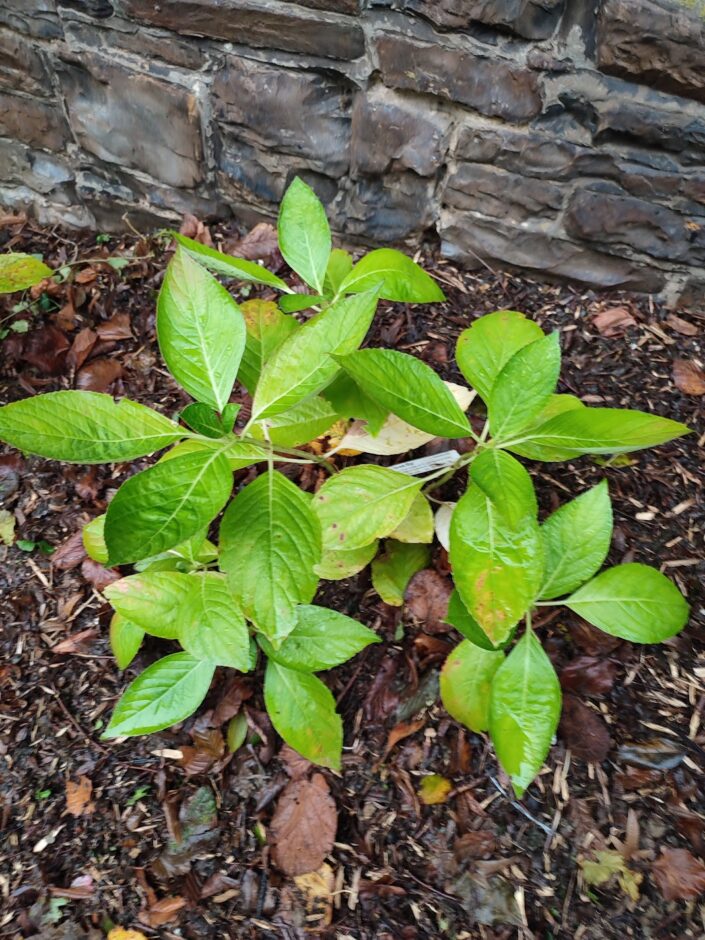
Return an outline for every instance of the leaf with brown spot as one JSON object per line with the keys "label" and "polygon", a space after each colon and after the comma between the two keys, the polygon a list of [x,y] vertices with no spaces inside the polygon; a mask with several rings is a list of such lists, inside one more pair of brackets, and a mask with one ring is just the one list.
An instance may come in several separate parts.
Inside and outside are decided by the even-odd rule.
{"label": "leaf with brown spot", "polygon": [[76,376],[76,388],[81,390],[106,393],[110,387],[122,374],[122,366],[117,360],[108,358],[99,358],[93,360],[82,368]]}
{"label": "leaf with brown spot", "polygon": [[705,865],[702,860],[695,858],[687,849],[662,848],[660,856],[652,867],[652,878],[665,900],[695,899],[705,892]]}
{"label": "leaf with brown spot", "polygon": [[132,334],[129,313],[117,313],[108,320],[101,323],[96,327],[96,331],[101,340],[106,341],[118,341],[132,338]]}
{"label": "leaf with brown spot", "polygon": [[575,756],[588,762],[600,763],[605,760],[612,743],[608,729],[603,719],[573,695],[568,694],[563,697],[563,706],[561,720],[559,726],[559,735]]}
{"label": "leaf with brown spot", "polygon": [[426,632],[433,633],[447,633],[453,628],[445,622],[452,586],[449,580],[444,578],[432,569],[424,569],[413,576],[408,585],[405,594],[405,611],[421,623]]}
{"label": "leaf with brown spot", "polygon": [[302,875],[319,869],[328,853],[332,850],[337,828],[337,810],[324,777],[320,774],[314,774],[311,780],[292,780],[282,792],[270,825],[270,834],[273,861],[282,872],[288,875]]}
{"label": "leaf with brown spot", "polygon": [[692,361],[681,359],[676,359],[673,363],[673,377],[676,387],[684,394],[695,396],[701,396],[705,394],[705,373],[701,367]]}
{"label": "leaf with brown spot", "polygon": [[66,784],[66,811],[72,816],[77,817],[90,814],[95,810],[95,804],[90,801],[92,793],[92,782],[86,775],[80,775],[77,782],[68,780]]}
{"label": "leaf with brown spot", "polygon": [[581,656],[569,662],[561,671],[559,677],[562,688],[566,691],[581,694],[599,696],[607,694],[613,687],[618,669],[617,664],[612,661],[589,656]]}
{"label": "leaf with brown spot", "polygon": [[613,307],[600,312],[593,318],[593,324],[600,334],[608,338],[611,338],[623,334],[628,328],[637,324],[636,320],[630,311],[625,307]]}

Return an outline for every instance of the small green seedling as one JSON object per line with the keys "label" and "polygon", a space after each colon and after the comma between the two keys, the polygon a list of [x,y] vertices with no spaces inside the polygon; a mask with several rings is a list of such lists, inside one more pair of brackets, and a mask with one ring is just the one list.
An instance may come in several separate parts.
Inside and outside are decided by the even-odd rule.
{"label": "small green seedling", "polygon": [[[607,555],[612,531],[611,503],[604,481],[540,522],[532,479],[517,457],[540,461],[573,460],[585,454],[622,454],[675,439],[689,430],[672,420],[635,411],[585,407],[577,397],[555,393],[561,363],[558,333],[548,335],[518,312],[502,311],[478,319],[459,338],[456,361],[469,386],[446,384],[428,365],[403,352],[362,347],[380,298],[406,302],[444,301],[439,286],[409,258],[389,248],[372,251],[355,264],[347,251],[333,250],[325,211],[311,189],[297,178],[285,194],[278,222],[280,252],[309,288],[301,295],[260,265],[220,253],[180,235],[158,298],[157,331],[161,352],[172,375],[194,400],[176,421],[138,403],[89,392],[60,390],[0,408],[0,439],[42,457],[79,463],[126,462],[167,449],[153,466],[126,479],[102,516],[83,530],[88,554],[106,565],[134,565],[136,570],[104,590],[116,611],[109,635],[120,668],[128,667],[146,634],[181,643],[182,650],[156,661],[131,683],[116,707],[104,738],[147,734],[183,721],[201,705],[219,665],[248,673],[265,655],[264,698],[273,725],[285,740],[308,759],[330,768],[340,767],[343,730],[330,690],[315,674],[343,663],[379,637],[351,618],[313,603],[320,580],[350,577],[372,562],[374,582],[385,601],[400,604],[410,576],[427,565],[434,531],[449,550],[455,585],[447,619],[464,638],[443,666],[442,698],[449,713],[475,732],[488,731],[519,796],[540,770],[556,730],[562,701],[557,676],[532,626],[532,611],[546,605],[565,605],[601,629],[633,642],[656,643],[675,635],[687,621],[689,607],[673,583],[653,568],[629,563],[598,573]],[[399,455],[437,438],[475,440],[469,453],[450,451],[429,471],[427,458],[391,467],[362,462],[338,471],[327,456],[300,449],[343,420],[347,430],[337,449],[372,455]],[[281,293],[279,302],[252,300],[239,305],[209,270],[231,279],[264,285]],[[434,516],[428,494],[461,469],[468,473],[468,488],[457,504],[442,504]],[[314,495],[302,490],[285,474],[290,464],[314,463],[330,474]],[[486,428],[477,435],[465,413],[476,392],[488,406]],[[250,417],[236,427],[238,407],[229,401],[237,379],[251,395]],[[232,497],[233,471],[252,466],[260,472]],[[217,545],[207,538],[211,523],[223,511]],[[292,314],[306,307],[314,311],[303,323]]]}

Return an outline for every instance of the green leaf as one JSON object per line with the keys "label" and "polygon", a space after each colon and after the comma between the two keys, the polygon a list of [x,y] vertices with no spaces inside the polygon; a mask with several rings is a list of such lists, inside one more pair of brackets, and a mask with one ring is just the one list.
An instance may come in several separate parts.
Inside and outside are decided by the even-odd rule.
{"label": "green leaf", "polygon": [[447,658],[440,674],[440,692],[444,707],[452,717],[471,730],[477,733],[485,731],[489,728],[489,707],[490,693],[493,677],[504,660],[504,654],[500,651],[490,651],[475,645],[468,640],[463,640]]}
{"label": "green leaf", "polygon": [[481,317],[459,336],[456,351],[456,357],[459,368],[466,379],[477,391],[487,404],[497,377],[511,357],[525,346],[544,337],[543,332],[539,325],[529,320],[522,314],[516,311],[502,310]]}
{"label": "green leaf", "polygon": [[319,392],[329,384],[339,370],[339,364],[332,359],[333,354],[344,355],[356,349],[363,340],[373,319],[377,303],[377,293],[369,292],[339,301],[315,316],[286,340],[264,367],[256,391],[253,404],[253,420],[259,420],[288,410],[302,400]]}
{"label": "green leaf", "polygon": [[658,445],[690,433],[690,429],[684,425],[666,418],[637,411],[607,408],[578,408],[558,414],[539,427],[519,433],[513,440],[503,442],[502,446],[530,459],[549,461],[569,460],[584,454],[609,454],[626,453],[652,446]]}
{"label": "green leaf", "polygon": [[180,613],[181,624],[180,641],[184,649],[197,659],[247,672],[250,664],[250,652],[249,631],[243,615],[228,586],[225,576],[212,572],[190,576],[190,588]]}
{"label": "green leaf", "polygon": [[353,576],[363,570],[377,554],[380,541],[376,540],[369,544],[351,551],[324,551],[321,560],[314,569],[321,578],[327,580],[341,580]]}
{"label": "green leaf", "polygon": [[105,513],[93,519],[83,527],[82,536],[83,545],[86,552],[89,557],[103,565],[107,564],[108,560],[108,553],[104,538]]}
{"label": "green leaf", "polygon": [[184,431],[173,422],[152,409],[126,399],[116,403],[110,395],[83,391],[57,391],[36,396],[0,407],[0,439],[21,450],[51,459],[86,464],[124,462],[148,455],[175,442],[184,436]]}
{"label": "green leaf", "polygon": [[390,534],[390,538],[394,539],[399,542],[429,544],[433,541],[434,533],[434,519],[430,503],[423,493],[418,493],[415,498],[407,515],[397,528]]}
{"label": "green leaf", "polygon": [[385,545],[385,552],[372,561],[372,582],[375,589],[384,602],[393,606],[401,607],[404,602],[404,595],[410,580],[416,573],[429,565],[431,554],[427,545],[406,543],[389,540]]}
{"label": "green leaf", "polygon": [[124,670],[130,665],[139,650],[145,634],[143,628],[133,623],[118,613],[114,613],[110,623],[109,634],[110,646],[119,669]]}
{"label": "green leaf", "polygon": [[469,422],[449,389],[431,368],[420,360],[399,351],[383,349],[363,349],[345,356],[337,356],[339,363],[361,388],[381,405],[414,427],[436,436],[452,438],[467,437],[471,432]]}
{"label": "green leaf", "polygon": [[264,691],[266,709],[275,729],[286,742],[305,758],[317,764],[336,770],[340,770],[343,733],[341,719],[335,709],[335,701],[330,691],[321,680],[311,674],[286,668],[270,660],[266,667]]}
{"label": "green leaf", "polygon": [[539,596],[544,599],[560,597],[576,589],[599,570],[607,556],[611,542],[613,525],[611,504],[606,480],[561,507],[550,516],[541,527],[545,551],[545,570],[544,579]]}
{"label": "green leaf", "polygon": [[543,548],[538,523],[531,513],[523,516],[509,501],[499,503],[492,500],[477,482],[473,482],[458,503],[451,519],[450,536],[450,560],[453,568],[455,584],[466,607],[494,645],[499,645],[509,637],[514,626],[529,608],[537,595],[543,575]]}
{"label": "green leaf", "polygon": [[375,401],[363,392],[350,376],[341,371],[334,379],[322,392],[323,396],[331,403],[335,411],[343,418],[355,418],[367,421],[367,430],[373,435],[378,434],[387,418],[389,412]]}
{"label": "green leaf", "polygon": [[221,452],[228,462],[232,472],[266,460],[268,456],[268,450],[258,444],[234,439],[227,446],[222,439],[211,439],[209,440],[186,440],[178,444],[160,458],[160,463],[167,462],[181,456],[196,454],[212,454],[216,451]]}
{"label": "green leaf", "polygon": [[248,725],[247,718],[244,712],[240,712],[231,719],[227,727],[226,738],[228,753],[234,753],[245,743],[248,732]]}
{"label": "green leaf", "polygon": [[181,247],[185,249],[191,257],[210,270],[227,277],[243,281],[263,284],[285,292],[290,292],[290,288],[284,281],[255,262],[234,257],[211,248],[176,232],[170,233]]}
{"label": "green leaf", "polygon": [[564,601],[566,606],[595,626],[609,634],[635,643],[659,643],[677,634],[688,622],[689,606],[673,582],[654,568],[636,563],[628,563],[608,569],[580,588]]}
{"label": "green leaf", "polygon": [[283,295],[279,300],[278,307],[286,314],[292,313],[308,309],[313,306],[317,306],[325,302],[326,298],[319,294],[304,294],[295,293]]}
{"label": "green leaf", "polygon": [[350,551],[361,548],[377,539],[390,535],[407,515],[424,481],[378,466],[364,465],[346,469],[328,479],[314,496],[313,507],[321,523],[324,549]]}
{"label": "green leaf", "polygon": [[179,417],[187,426],[198,433],[214,439],[218,439],[229,433],[230,429],[226,429],[218,414],[208,405],[195,401],[184,408]]}
{"label": "green leaf", "polygon": [[[253,436],[263,440],[268,437],[274,447],[294,447],[314,440],[326,432],[339,420],[339,416],[333,409],[329,402],[318,395],[301,402],[288,410],[251,427],[250,432]],[[266,437],[264,431],[265,426],[268,430]]]}
{"label": "green leaf", "polygon": [[299,323],[292,317],[284,315],[274,302],[258,299],[253,299],[241,304],[240,309],[245,321],[247,337],[238,377],[250,393],[254,394],[263,367],[287,338],[299,328]]}
{"label": "green leaf", "polygon": [[324,283],[324,294],[326,298],[331,299],[337,294],[344,279],[351,272],[353,265],[352,257],[348,251],[341,249],[333,249],[329,258]]}
{"label": "green leaf", "polygon": [[458,591],[454,589],[449,599],[446,622],[452,626],[474,645],[486,650],[494,651],[495,647],[482,629],[466,608]]}
{"label": "green leaf", "polygon": [[262,635],[257,639],[268,658],[287,668],[305,672],[327,670],[346,662],[370,644],[380,642],[380,637],[357,621],[334,610],[312,605],[303,605],[297,608],[296,626],[277,651]]}
{"label": "green leaf", "polygon": [[0,254],[0,294],[11,293],[29,288],[39,283],[46,278],[52,276],[53,271],[39,259],[30,254],[21,253]]}
{"label": "green leaf", "polygon": [[245,345],[246,331],[242,314],[227,290],[183,249],[179,248],[169,264],[158,298],[157,311],[157,331],[159,346],[169,370],[182,387],[195,399],[221,411],[227,403],[234,385]]}
{"label": "green leaf", "polygon": [[228,576],[229,585],[245,614],[275,645],[285,638],[295,626],[297,605],[311,603],[319,580],[313,569],[321,558],[321,536],[319,522],[312,510],[309,497],[278,471],[269,471],[257,478],[240,492],[227,509],[220,528],[221,568]]}
{"label": "green leaf", "polygon": [[487,449],[478,454],[471,466],[471,480],[479,486],[490,500],[496,505],[513,525],[526,517],[537,518],[538,510],[537,500],[532,480],[525,468],[509,454],[497,449]]}
{"label": "green leaf", "polygon": [[179,544],[202,529],[221,511],[230,496],[232,485],[232,473],[228,461],[221,451],[206,451],[182,455],[165,462],[160,462],[128,479],[120,488],[108,507],[105,525],[105,538],[111,565],[129,564],[163,552]]}
{"label": "green leaf", "polygon": [[186,574],[173,571],[149,571],[125,577],[107,586],[103,592],[117,613],[141,628],[150,635],[166,639],[178,639],[181,631],[181,612],[192,588],[191,578]]}
{"label": "green leaf", "polygon": [[164,657],[150,666],[131,683],[116,706],[109,724],[103,735],[103,739],[152,733],[167,728],[184,720],[196,711],[208,692],[215,668],[211,662],[196,660],[187,653],[181,652]]}
{"label": "green leaf", "polygon": [[512,356],[497,377],[493,386],[488,406],[491,432],[497,440],[506,439],[526,428],[547,405],[554,392],[560,371],[561,357],[558,333],[553,333],[525,346]]}
{"label": "green leaf", "polygon": [[319,295],[323,293],[323,286],[332,247],[330,230],[325,210],[315,193],[302,179],[296,177],[288,188],[281,202],[278,223],[278,234],[280,251],[287,264],[309,284]]}
{"label": "green leaf", "polygon": [[359,292],[368,290],[381,284],[380,297],[386,300],[415,303],[440,302],[445,300],[445,295],[436,282],[417,264],[411,259],[397,250],[386,248],[381,248],[368,253],[356,264],[339,285],[339,293]]}
{"label": "green leaf", "polygon": [[489,731],[500,763],[511,778],[516,795],[520,798],[540,770],[548,754],[559,721],[561,708],[561,691],[559,682],[552,664],[533,633],[529,630],[519,641],[494,675],[491,688]]}

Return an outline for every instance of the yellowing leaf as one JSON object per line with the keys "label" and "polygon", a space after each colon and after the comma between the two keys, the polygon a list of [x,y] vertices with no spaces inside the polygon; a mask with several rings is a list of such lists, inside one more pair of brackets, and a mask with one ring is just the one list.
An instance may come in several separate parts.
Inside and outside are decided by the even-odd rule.
{"label": "yellowing leaf", "polygon": [[580,858],[579,863],[586,883],[595,886],[605,885],[616,877],[622,891],[634,901],[639,899],[639,886],[643,878],[642,874],[633,871],[627,866],[624,858],[619,852],[612,850],[596,851],[594,860]]}
{"label": "yellowing leaf", "polygon": [[420,784],[419,795],[422,802],[427,805],[433,805],[445,803],[452,789],[452,782],[437,773],[424,777]]}
{"label": "yellowing leaf", "polygon": [[127,929],[118,926],[111,929],[107,936],[107,940],[147,940],[147,938],[144,934],[137,930]]}
{"label": "yellowing leaf", "polygon": [[13,514],[7,510],[0,510],[0,539],[5,545],[10,546],[14,543],[15,537],[15,518]]}

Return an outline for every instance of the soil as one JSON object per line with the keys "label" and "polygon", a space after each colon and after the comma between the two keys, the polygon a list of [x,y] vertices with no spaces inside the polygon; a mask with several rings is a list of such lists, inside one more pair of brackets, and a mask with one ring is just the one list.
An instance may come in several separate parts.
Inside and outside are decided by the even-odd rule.
{"label": "soil", "polygon": [[[370,343],[414,352],[451,380],[463,381],[452,362],[455,339],[474,317],[496,309],[520,309],[548,330],[560,330],[564,357],[561,388],[592,404],[644,409],[686,422],[695,432],[679,441],[608,464],[587,458],[564,464],[532,464],[543,514],[602,478],[608,479],[616,518],[611,564],[633,559],[657,566],[677,582],[692,604],[692,620],[682,635],[658,648],[613,641],[564,610],[538,620],[540,636],[565,684],[566,702],[560,733],[543,771],[521,802],[515,801],[485,737],[469,733],[448,717],[437,700],[438,668],[459,637],[416,615],[422,607],[389,608],[372,590],[368,574],[322,587],[319,601],[356,616],[384,639],[326,677],[345,720],[343,773],[324,773],[338,811],[337,839],[316,879],[287,878],[275,866],[268,831],[278,799],[292,772],[292,760],[267,722],[258,681],[231,685],[232,673],[219,672],[200,715],[176,729],[116,744],[100,741],[100,730],[127,681],[166,650],[164,641],[149,640],[125,675],[118,673],[107,640],[110,610],[97,589],[109,575],[67,550],[49,555],[103,509],[121,480],[139,465],[82,469],[1,451],[0,492],[15,519],[18,543],[0,548],[0,631],[2,698],[0,753],[0,937],[100,938],[115,924],[163,938],[340,938],[398,940],[429,938],[705,937],[704,895],[667,900],[654,866],[663,848],[688,850],[694,862],[705,857],[703,837],[705,669],[703,563],[703,397],[678,391],[672,374],[675,359],[702,366],[705,307],[671,312],[649,298],[542,284],[490,270],[466,273],[428,253],[422,260],[447,291],[447,303],[423,306],[382,303]],[[58,388],[85,387],[126,395],[172,414],[186,403],[159,359],[154,333],[154,301],[165,264],[166,242],[142,237],[80,237],[17,220],[0,228],[3,248],[41,253],[53,267],[72,263],[73,276],[64,284],[31,292],[31,308],[13,313],[9,299],[0,300],[4,328],[23,320],[3,341],[0,402]],[[585,882],[577,858],[594,858],[596,850],[615,852],[642,881],[634,902],[614,880],[592,887]],[[223,754],[222,734],[227,705],[244,708],[253,734],[234,755]],[[189,799],[214,795],[216,811],[186,843]],[[420,781],[432,773],[451,781],[442,803],[426,806],[419,797]],[[75,336],[88,328],[98,335],[80,368],[82,343]],[[433,565],[441,579],[449,574],[445,553],[436,547]],[[302,486],[316,487],[318,474],[296,467]],[[181,838],[182,857],[163,856],[168,840]],[[618,320],[623,309],[616,335],[603,335],[606,322]],[[106,264],[107,258],[130,258],[126,266]],[[457,495],[458,481],[438,497]]]}

